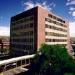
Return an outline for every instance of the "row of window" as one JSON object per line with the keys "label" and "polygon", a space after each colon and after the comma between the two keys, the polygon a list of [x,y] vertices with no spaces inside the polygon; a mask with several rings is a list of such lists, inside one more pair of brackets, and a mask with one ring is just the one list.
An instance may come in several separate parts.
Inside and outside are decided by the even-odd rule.
{"label": "row of window", "polygon": [[16,44],[12,44],[12,47],[15,48],[28,50],[33,50],[33,45],[24,45]]}
{"label": "row of window", "polygon": [[18,42],[18,43],[22,42],[26,43],[24,42],[29,43],[33,42],[33,38],[25,38],[23,39],[12,39],[13,42]]}
{"label": "row of window", "polygon": [[68,40],[64,39],[45,39],[46,42],[66,42]]}
{"label": "row of window", "polygon": [[45,35],[52,36],[63,37],[67,37],[67,35],[57,33],[51,32],[45,32]]}
{"label": "row of window", "polygon": [[48,18],[45,18],[45,21],[47,21],[51,23],[53,23],[60,26],[67,27],[67,26],[63,24],[56,21],[54,21]]}
{"label": "row of window", "polygon": [[18,30],[22,29],[33,28],[33,23],[31,23],[29,24],[21,25],[13,27],[11,28],[14,30]]}
{"label": "row of window", "polygon": [[19,34],[15,33],[12,33],[13,38],[15,36],[33,36],[33,31],[29,31],[27,32],[20,32]]}
{"label": "row of window", "polygon": [[47,24],[45,24],[45,28],[48,28],[60,31],[67,32],[67,30],[60,28],[53,26],[51,26]]}
{"label": "row of window", "polygon": [[65,21],[51,14],[48,14],[49,17],[54,19],[60,22],[65,23]]}
{"label": "row of window", "polygon": [[26,22],[33,21],[34,17],[32,15],[31,17],[27,17],[17,21],[13,22],[12,21],[12,25],[15,25],[20,24]]}

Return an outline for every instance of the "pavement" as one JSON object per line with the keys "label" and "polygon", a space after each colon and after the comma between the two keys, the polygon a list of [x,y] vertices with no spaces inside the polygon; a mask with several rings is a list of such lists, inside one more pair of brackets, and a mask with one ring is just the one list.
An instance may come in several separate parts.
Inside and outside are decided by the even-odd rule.
{"label": "pavement", "polygon": [[12,75],[19,74],[19,73],[27,71],[28,69],[20,67],[18,68],[12,69],[4,72],[0,74],[1,75]]}

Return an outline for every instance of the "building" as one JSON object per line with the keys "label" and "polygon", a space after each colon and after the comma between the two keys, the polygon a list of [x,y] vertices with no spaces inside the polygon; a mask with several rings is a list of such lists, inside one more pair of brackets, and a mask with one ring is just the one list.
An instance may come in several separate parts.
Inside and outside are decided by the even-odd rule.
{"label": "building", "polygon": [[0,41],[0,49],[3,49],[3,43],[1,38]]}
{"label": "building", "polygon": [[0,36],[0,54],[7,54],[9,51],[10,45],[10,41],[9,37],[5,36]]}
{"label": "building", "polygon": [[51,12],[49,12],[42,7],[36,6],[38,7],[35,7],[22,13],[12,17],[11,20],[11,32],[10,30],[11,34],[10,32],[11,38],[10,36],[11,40],[10,38],[11,42],[11,47],[12,51],[18,54],[22,53],[21,52],[25,53],[26,52],[31,54],[36,52],[37,50],[38,52],[41,45],[42,44],[44,43],[49,44],[63,44],[67,46],[69,48],[68,44],[69,46],[69,22],[66,20],[56,15]]}
{"label": "building", "polygon": [[10,41],[9,37],[4,36],[0,36],[0,49],[9,49],[10,47]]}

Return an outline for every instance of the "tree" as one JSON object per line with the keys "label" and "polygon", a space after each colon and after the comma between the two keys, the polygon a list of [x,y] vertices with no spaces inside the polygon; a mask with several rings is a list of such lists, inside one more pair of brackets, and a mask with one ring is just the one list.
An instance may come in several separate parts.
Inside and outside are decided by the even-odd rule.
{"label": "tree", "polygon": [[52,45],[42,44],[41,49],[40,47],[41,56],[38,52],[34,58],[29,71],[28,70],[28,75],[32,75],[30,74],[35,75],[65,75],[70,74],[68,75],[75,74],[75,61],[71,58],[73,57],[70,57],[67,51],[67,50],[64,45]]}
{"label": "tree", "polygon": [[[41,65],[39,69],[39,71],[42,71],[42,73],[46,73],[44,72],[49,73],[56,75],[62,75],[66,72],[71,72],[75,73],[75,61],[71,58],[73,57],[70,57],[67,51],[67,50],[64,45],[51,45],[43,44],[40,49],[40,50],[42,54],[43,55],[39,56],[39,58],[38,62],[40,63],[41,60],[41,64],[39,65]],[[36,57],[35,60],[37,60]]]}
{"label": "tree", "polygon": [[8,49],[0,49],[0,53],[3,53],[1,54],[5,53],[9,53],[10,50]]}

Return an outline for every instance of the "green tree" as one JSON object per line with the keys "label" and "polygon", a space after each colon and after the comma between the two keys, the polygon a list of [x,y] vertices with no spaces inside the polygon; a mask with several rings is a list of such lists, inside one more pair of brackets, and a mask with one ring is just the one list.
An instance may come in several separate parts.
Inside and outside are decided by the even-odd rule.
{"label": "green tree", "polygon": [[28,70],[28,75],[32,75],[30,74],[35,75],[68,75],[66,74],[71,75],[75,74],[75,61],[71,58],[73,57],[70,57],[67,51],[67,50],[64,45],[52,45],[42,44],[41,49],[40,47],[40,52],[39,54],[38,52],[34,58],[29,71]]}
{"label": "green tree", "polygon": [[10,50],[8,49],[0,49],[0,53],[9,53]]}

